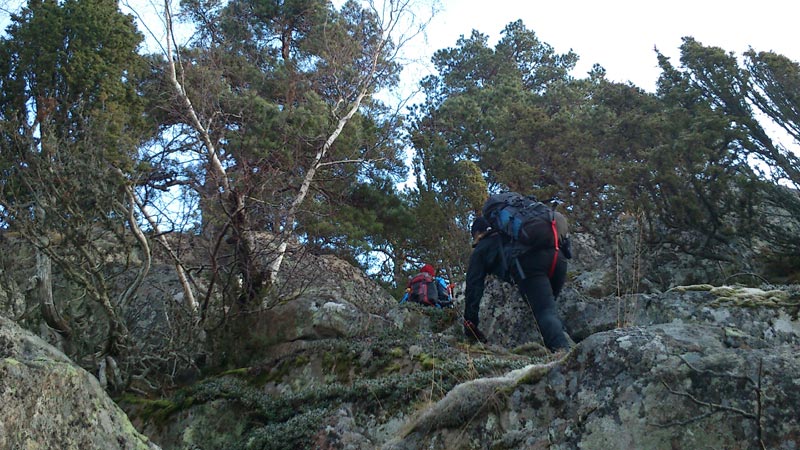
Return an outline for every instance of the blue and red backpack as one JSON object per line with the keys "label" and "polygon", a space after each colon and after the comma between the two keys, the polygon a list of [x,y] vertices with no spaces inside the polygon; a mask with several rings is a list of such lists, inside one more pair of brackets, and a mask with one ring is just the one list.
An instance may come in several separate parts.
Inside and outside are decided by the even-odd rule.
{"label": "blue and red backpack", "polygon": [[538,201],[532,197],[526,197],[514,192],[507,192],[491,195],[484,205],[482,211],[482,215],[489,223],[491,227],[508,237],[508,241],[504,246],[504,263],[508,271],[513,263],[524,279],[524,274],[519,266],[518,257],[527,251],[549,248],[555,249],[549,275],[552,276],[555,268],[559,249],[559,235],[556,224],[555,211],[548,205]]}

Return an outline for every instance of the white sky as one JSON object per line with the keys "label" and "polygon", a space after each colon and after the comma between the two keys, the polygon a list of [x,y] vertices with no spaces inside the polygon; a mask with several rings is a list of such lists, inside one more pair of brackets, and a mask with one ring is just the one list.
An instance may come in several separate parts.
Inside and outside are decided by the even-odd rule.
{"label": "white sky", "polygon": [[443,10],[433,18],[427,33],[427,44],[420,39],[407,51],[416,53],[427,62],[435,50],[454,46],[460,35],[469,36],[474,28],[490,37],[489,44],[493,47],[505,25],[521,18],[526,28],[535,32],[539,40],[552,46],[557,53],[567,53],[571,48],[580,58],[574,76],[582,78],[595,62],[606,68],[608,78],[613,81],[630,82],[653,93],[659,73],[654,47],[670,58],[677,67],[682,36],[692,36],[705,46],[716,46],[740,56],[750,46],[758,51],[775,51],[795,61],[800,61],[800,4],[792,0],[668,0],[656,2],[638,0],[440,0]]}
{"label": "white sky", "polygon": [[[666,0],[656,2],[638,0],[438,0],[441,10],[432,20],[425,37],[419,36],[405,48],[407,58],[420,60],[428,66],[410,68],[404,75],[404,86],[413,86],[420,77],[431,72],[429,61],[434,51],[443,48],[454,47],[460,35],[469,36],[474,28],[490,37],[490,45],[494,46],[502,29],[509,23],[519,19],[544,42],[552,46],[558,54],[573,50],[580,58],[574,76],[582,78],[595,62],[606,68],[608,78],[613,81],[630,82],[650,92],[654,91],[659,71],[653,47],[657,47],[677,65],[682,36],[692,36],[704,45],[718,46],[739,56],[751,46],[758,51],[773,51],[800,62],[800,3],[790,0]],[[162,5],[154,0],[132,0],[140,14],[150,15]],[[0,24],[5,28],[8,10],[22,4],[25,0],[0,0]],[[128,0],[122,0],[122,12],[131,12],[124,6]],[[339,7],[345,0],[332,0]],[[420,16],[426,16],[425,11],[419,11]]]}

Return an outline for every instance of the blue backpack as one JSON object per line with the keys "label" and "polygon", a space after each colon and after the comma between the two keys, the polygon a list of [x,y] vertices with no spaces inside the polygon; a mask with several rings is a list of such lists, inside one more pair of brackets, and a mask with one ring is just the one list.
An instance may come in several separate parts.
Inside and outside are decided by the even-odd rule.
{"label": "blue backpack", "polygon": [[[555,213],[549,205],[538,201],[532,197],[526,197],[514,192],[506,192],[490,196],[483,206],[482,215],[489,223],[493,230],[497,230],[508,238],[503,250],[505,270],[509,270],[512,263],[516,265],[521,277],[525,278],[517,258],[528,251],[549,248],[555,248],[557,254],[559,246],[559,240],[556,224]],[[551,274],[555,266],[555,259],[551,269]]]}
{"label": "blue backpack", "polygon": [[482,213],[483,217],[487,219],[492,228],[508,236],[513,240],[532,249],[557,248],[558,233],[556,228],[555,213],[551,207],[530,197],[526,197],[514,192],[507,192],[490,196],[484,205]]}

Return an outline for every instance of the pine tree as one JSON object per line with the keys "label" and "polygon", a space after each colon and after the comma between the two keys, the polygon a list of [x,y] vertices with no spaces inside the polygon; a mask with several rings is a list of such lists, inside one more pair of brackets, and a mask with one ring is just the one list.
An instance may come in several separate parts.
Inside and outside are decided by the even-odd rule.
{"label": "pine tree", "polygon": [[[62,295],[57,301],[45,294],[40,299],[45,319],[66,339],[65,347],[76,357],[101,355],[87,363],[115,367],[117,360],[124,361],[127,330],[117,308],[133,290],[113,299],[109,281],[130,267],[109,263],[138,247],[143,263],[130,268],[140,271],[130,288],[134,288],[148,268],[149,248],[140,231],[134,215],[133,187],[139,147],[148,134],[136,83],[144,62],[136,52],[141,39],[130,16],[121,14],[114,0],[69,0],[62,2],[33,0],[12,21],[7,36],[0,45],[0,117],[0,138],[5,145],[0,158],[0,170],[4,174],[0,196],[0,221],[9,229],[17,232],[38,249],[38,274],[48,274],[51,262],[69,279],[73,288],[86,293],[93,305]],[[115,385],[123,383],[121,373],[114,373]],[[45,285],[51,281],[40,276],[38,282]]]}

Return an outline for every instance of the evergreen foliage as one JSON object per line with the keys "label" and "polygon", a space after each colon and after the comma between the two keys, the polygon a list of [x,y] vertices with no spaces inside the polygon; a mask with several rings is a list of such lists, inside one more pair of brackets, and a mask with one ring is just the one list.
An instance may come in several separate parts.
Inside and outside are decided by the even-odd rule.
{"label": "evergreen foliage", "polygon": [[[143,240],[135,239],[133,229],[138,230],[131,193],[139,170],[138,151],[150,132],[136,84],[144,65],[137,51],[141,38],[130,16],[121,14],[116,3],[104,0],[68,0],[63,2],[33,1],[12,19],[7,38],[0,41],[0,123],[0,139],[4,144],[0,159],[0,223],[32,244],[37,251],[36,273],[41,313],[48,325],[60,333],[71,356],[91,369],[106,357],[118,358],[121,365],[131,364],[128,332],[120,311],[127,294],[121,294],[116,283],[141,282],[126,280],[122,275],[129,270],[146,273],[150,253]],[[49,276],[51,263],[67,283],[57,291],[58,304],[52,294],[54,279]],[[112,386],[117,387],[123,375],[114,372]],[[88,305],[80,299],[84,297],[94,301]]]}
{"label": "evergreen foliage", "polygon": [[[353,213],[361,188],[397,180],[404,170],[396,137],[398,127],[389,110],[371,95],[378,90],[396,84],[400,66],[394,59],[396,50],[377,12],[350,1],[337,11],[328,2],[313,0],[285,2],[262,2],[236,1],[221,5],[203,2],[184,2],[186,13],[198,27],[198,34],[187,49],[178,49],[184,60],[180,69],[185,91],[199,122],[184,108],[175,108],[174,92],[168,84],[149,83],[158,97],[167,100],[155,106],[168,112],[163,118],[162,153],[150,157],[176,162],[201,209],[196,231],[207,239],[205,245],[215,261],[212,284],[233,285],[242,280],[242,292],[231,294],[247,307],[258,307],[273,290],[272,266],[281,262],[282,246],[270,251],[252,249],[253,233],[273,232],[276,244],[300,239],[318,250],[347,256],[350,261],[361,261],[382,243],[380,230]],[[197,130],[197,123],[210,124],[207,138]],[[213,167],[213,158],[219,158],[223,173]],[[228,263],[231,253],[236,264]]]}
{"label": "evergreen foliage", "polygon": [[[755,156],[774,168],[774,180],[787,180],[794,166],[792,153],[774,144],[757,120],[751,104],[765,101],[750,91],[748,72],[737,65],[734,57],[686,38],[682,51],[682,68],[675,68],[660,54],[659,61],[663,71],[656,94],[648,94],[633,86],[606,81],[602,67],[595,67],[587,79],[573,79],[566,74],[574,64],[574,55],[557,55],[519,23],[510,24],[494,49],[488,47],[486,37],[476,32],[468,39],[461,38],[453,48],[438,51],[434,58],[438,73],[423,80],[427,101],[414,109],[409,129],[417,155],[415,160],[420,193],[442,195],[441,204],[450,204],[443,194],[461,159],[477,164],[491,191],[512,190],[546,199],[555,197],[566,202],[567,211],[577,230],[593,234],[599,242],[607,241],[608,231],[622,217],[637,215],[644,218],[646,244],[653,249],[667,244],[684,252],[708,258],[735,262],[737,256],[733,241],[755,239],[764,233],[766,224],[757,220],[766,195],[775,190],[796,200],[797,192],[766,183],[752,162]],[[790,220],[789,231],[784,221],[771,235],[795,235],[796,221]],[[465,223],[452,214],[439,225],[443,235],[445,223]],[[770,203],[775,211],[794,203],[784,197],[780,203]]]}

